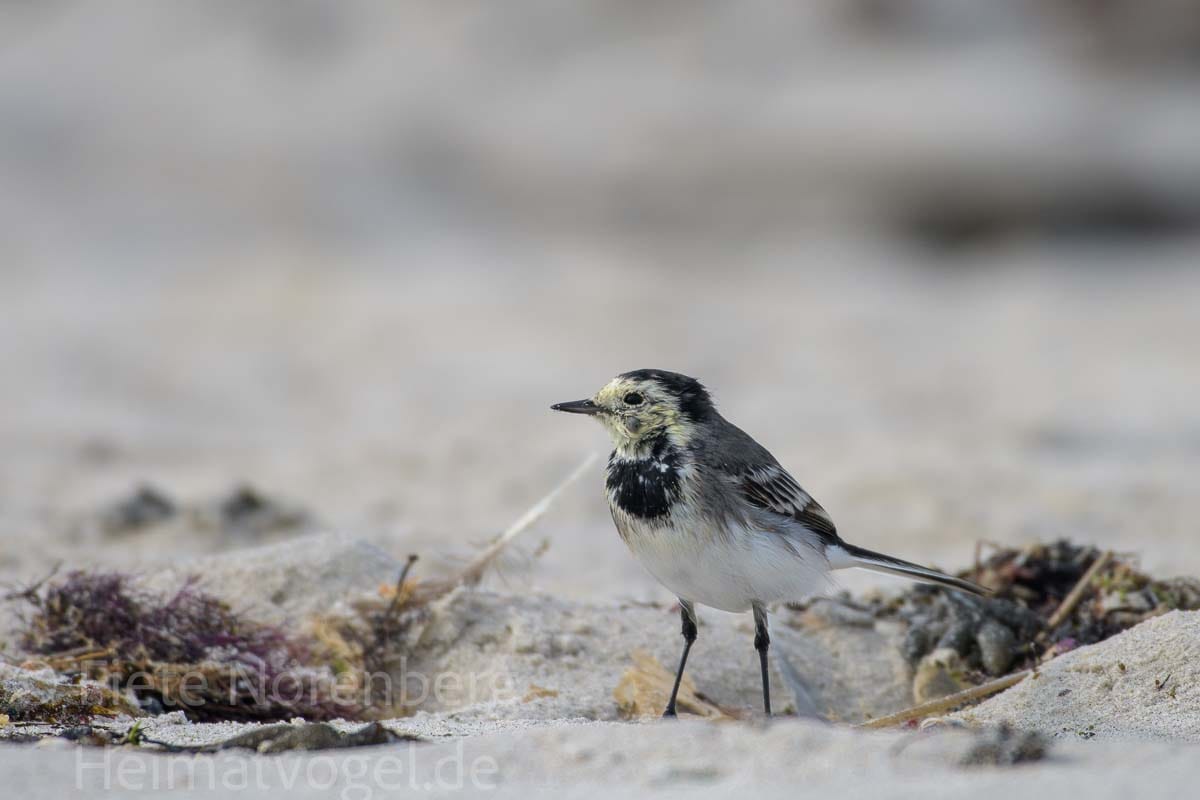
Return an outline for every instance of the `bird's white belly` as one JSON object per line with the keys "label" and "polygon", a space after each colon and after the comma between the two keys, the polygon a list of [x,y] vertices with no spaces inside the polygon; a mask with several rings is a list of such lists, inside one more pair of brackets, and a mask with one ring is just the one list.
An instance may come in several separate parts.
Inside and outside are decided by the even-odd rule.
{"label": "bird's white belly", "polygon": [[725,531],[715,531],[702,525],[652,527],[641,522],[623,525],[626,542],[635,556],[650,573],[681,599],[731,612],[747,612],[755,602],[766,604],[799,599],[824,592],[830,586],[828,562],[820,551],[803,542],[789,541],[783,534],[739,527]]}

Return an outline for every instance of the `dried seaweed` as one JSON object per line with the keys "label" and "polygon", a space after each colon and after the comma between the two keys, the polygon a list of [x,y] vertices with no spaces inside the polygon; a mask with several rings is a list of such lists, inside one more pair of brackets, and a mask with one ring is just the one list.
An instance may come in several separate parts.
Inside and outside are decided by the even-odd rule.
{"label": "dried seaweed", "polygon": [[351,614],[333,614],[321,616],[310,621],[308,632],[317,643],[327,662],[337,674],[359,680],[358,687],[365,707],[386,714],[404,713],[404,709],[396,707],[390,682],[379,683],[373,678],[390,674],[397,663],[402,663],[403,653],[400,640],[415,626],[426,618],[428,602],[436,596],[424,588],[410,573],[418,557],[411,553],[393,585],[381,586],[377,594],[360,597],[350,604]]}
{"label": "dried seaweed", "polygon": [[166,598],[138,589],[130,576],[116,572],[91,572],[78,570],[68,573],[63,580],[47,585],[34,600],[34,613],[28,617],[19,643],[27,652],[49,655],[78,651],[107,650],[120,660],[188,663],[200,661],[221,648],[265,660],[282,651],[294,657],[303,656],[301,644],[291,641],[282,629],[250,621],[233,612],[226,603],[197,589],[197,578],[190,576],[176,592]]}
{"label": "dried seaweed", "polygon": [[[410,556],[395,582],[375,593],[348,599],[347,609],[311,618],[298,632],[253,620],[199,589],[195,579],[188,579],[177,592],[164,597],[139,588],[132,576],[115,572],[73,571],[57,582],[41,582],[9,596],[28,605],[19,645],[59,672],[104,681],[115,688],[132,692],[150,712],[181,708],[193,720],[281,720],[299,716],[315,721],[334,718],[369,719],[408,711],[396,706],[389,679],[397,663],[402,665],[411,632],[428,616],[430,603],[459,588],[476,586],[505,550],[548,510],[555,498],[595,462],[593,454],[488,545],[460,571],[444,579],[419,581],[409,575],[417,556]],[[263,507],[256,494],[245,489],[221,508],[226,517],[254,517]]]}
{"label": "dried seaweed", "polygon": [[71,726],[86,722],[96,715],[113,716],[120,714],[139,715],[141,711],[121,694],[101,685],[90,683],[70,684],[33,672],[27,672],[14,667],[5,667],[0,674],[0,724],[51,720],[59,724]]}
{"label": "dried seaweed", "polygon": [[[992,597],[968,596],[939,587],[919,584],[892,598],[873,598],[866,607],[878,618],[900,620],[908,626],[902,650],[917,671],[914,693],[920,702],[928,694],[917,685],[948,654],[965,666],[953,681],[965,699],[977,687],[993,686],[1033,669],[1045,661],[1077,647],[1102,641],[1151,617],[1177,609],[1200,610],[1200,581],[1184,578],[1157,580],[1139,571],[1131,558],[1061,540],[1022,548],[1000,548],[960,575],[993,589]],[[944,710],[950,697],[917,706],[902,713],[914,718],[931,712],[913,713],[930,706]]]}
{"label": "dried seaweed", "polygon": [[272,720],[301,716],[316,719],[356,716],[362,709],[335,696],[335,675],[310,665],[314,653],[308,642],[289,635],[282,627],[252,621],[231,609],[226,603],[198,589],[195,579],[188,579],[178,591],[164,597],[138,588],[130,576],[115,572],[74,571],[36,592],[20,596],[30,604],[19,642],[25,651],[42,657],[42,662],[66,674],[91,679],[134,694],[145,708],[156,711],[179,707],[195,720]]}
{"label": "dried seaweed", "polygon": [[992,675],[1033,667],[1043,659],[1083,645],[1099,642],[1147,619],[1171,610],[1200,610],[1200,581],[1184,578],[1157,580],[1139,571],[1131,557],[1104,553],[1096,548],[1062,540],[1021,549],[1001,548],[963,575],[994,590],[990,598],[968,597],[936,587],[917,586],[881,608],[881,614],[898,616],[910,624],[905,654],[914,662],[936,647],[950,647],[964,656],[973,665]]}

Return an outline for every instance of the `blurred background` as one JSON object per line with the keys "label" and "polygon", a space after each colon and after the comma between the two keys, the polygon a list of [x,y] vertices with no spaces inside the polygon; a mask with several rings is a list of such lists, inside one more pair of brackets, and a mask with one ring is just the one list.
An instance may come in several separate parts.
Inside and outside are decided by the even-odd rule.
{"label": "blurred background", "polygon": [[[978,541],[1019,543],[1064,536],[1140,554],[1151,571],[1200,573],[1196,479],[1200,467],[1200,5],[1186,0],[814,0],[810,2],[264,2],[5,2],[0,9],[0,579],[31,578],[59,558],[73,564],[177,561],[328,526],[423,558],[433,572],[503,528],[607,439],[595,424],[550,413],[549,403],[588,396],[616,372],[664,367],[703,378],[727,416],[767,444],[859,544],[951,568],[969,566]],[[585,597],[666,597],[625,552],[607,517],[599,467],[568,492],[529,540],[550,542],[537,564],[510,569],[509,585]],[[279,526],[204,525],[204,509],[238,500],[297,511]],[[127,503],[144,483],[162,500],[201,512],[164,524]]]}

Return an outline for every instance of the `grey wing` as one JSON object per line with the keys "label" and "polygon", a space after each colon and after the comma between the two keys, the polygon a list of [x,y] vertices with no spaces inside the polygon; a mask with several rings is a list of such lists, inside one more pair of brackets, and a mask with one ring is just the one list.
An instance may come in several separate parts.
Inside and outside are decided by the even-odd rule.
{"label": "grey wing", "polygon": [[779,463],[769,451],[738,427],[722,419],[714,434],[715,450],[721,454],[719,461],[727,479],[731,479],[732,487],[739,497],[751,506],[779,519],[781,530],[795,523],[811,532],[823,546],[841,544],[835,525],[827,512]]}
{"label": "grey wing", "polygon": [[824,553],[833,568],[857,567],[899,575],[910,579],[943,585],[959,590],[980,595],[989,595],[989,590],[964,579],[948,575],[926,567],[852,545],[841,540],[829,515],[795,480],[768,451],[739,429],[727,424],[723,432],[725,452],[733,455],[723,460],[722,466],[742,500],[768,515],[798,524],[811,533],[824,548]]}
{"label": "grey wing", "polygon": [[738,489],[745,500],[756,507],[793,520],[814,533],[827,545],[841,543],[835,525],[826,510],[802,488],[789,473],[776,463],[745,467],[738,477]]}

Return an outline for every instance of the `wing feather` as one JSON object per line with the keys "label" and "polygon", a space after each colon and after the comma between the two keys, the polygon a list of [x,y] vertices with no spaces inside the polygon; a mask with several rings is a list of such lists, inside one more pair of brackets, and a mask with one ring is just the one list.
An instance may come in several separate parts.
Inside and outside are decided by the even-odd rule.
{"label": "wing feather", "polygon": [[738,487],[744,498],[754,506],[796,521],[820,536],[828,545],[841,542],[830,516],[811,495],[804,491],[789,473],[778,465],[750,467],[741,474]]}

